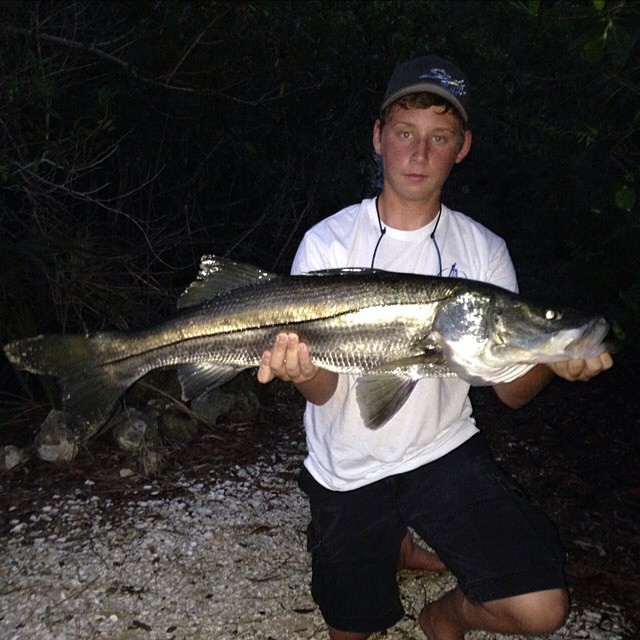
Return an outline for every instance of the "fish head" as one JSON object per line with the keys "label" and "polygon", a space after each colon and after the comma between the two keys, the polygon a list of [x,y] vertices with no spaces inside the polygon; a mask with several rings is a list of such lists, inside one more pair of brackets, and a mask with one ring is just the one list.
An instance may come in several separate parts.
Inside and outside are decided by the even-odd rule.
{"label": "fish head", "polygon": [[596,357],[606,349],[603,341],[610,329],[609,323],[602,317],[590,315],[570,308],[562,307],[539,306],[516,296],[497,294],[494,299],[494,303],[488,312],[488,327],[491,335],[487,347],[491,358],[499,361],[529,363],[547,363]]}
{"label": "fish head", "polygon": [[603,317],[589,316],[569,308],[555,308],[535,305],[515,294],[493,287],[468,287],[442,303],[434,321],[435,334],[449,365],[459,376],[473,384],[491,384],[510,380],[521,375],[534,364],[594,357],[606,350],[603,341],[609,330],[609,325]]}

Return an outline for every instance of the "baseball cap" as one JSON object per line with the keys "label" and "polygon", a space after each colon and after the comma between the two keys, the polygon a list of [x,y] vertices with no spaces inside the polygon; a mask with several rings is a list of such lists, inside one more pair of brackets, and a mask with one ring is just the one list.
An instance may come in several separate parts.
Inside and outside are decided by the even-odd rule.
{"label": "baseball cap", "polygon": [[468,121],[469,99],[468,79],[460,69],[448,61],[434,55],[430,55],[407,61],[398,65],[391,76],[382,104],[381,111],[400,98],[413,93],[428,92],[441,96],[453,105],[459,112],[465,123]]}

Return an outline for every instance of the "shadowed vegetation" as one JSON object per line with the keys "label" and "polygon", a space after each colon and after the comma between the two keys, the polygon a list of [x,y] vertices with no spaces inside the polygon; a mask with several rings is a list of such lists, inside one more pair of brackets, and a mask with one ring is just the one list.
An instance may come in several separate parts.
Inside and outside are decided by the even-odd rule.
{"label": "shadowed vegetation", "polygon": [[[429,51],[450,57],[467,71],[472,81],[474,147],[470,158],[457,169],[446,195],[447,203],[471,214],[507,238],[521,272],[523,292],[537,292],[608,313],[627,342],[637,344],[640,313],[638,166],[640,10],[635,2],[600,0],[577,2],[500,1],[244,2],[4,2],[1,10],[0,225],[0,339],[4,342],[34,333],[136,328],[170,314],[177,294],[194,275],[200,254],[211,252],[285,272],[303,231],[322,217],[373,192],[376,172],[370,144],[371,128],[387,78],[396,61]],[[3,358],[0,381],[7,403],[56,397],[12,370]]]}

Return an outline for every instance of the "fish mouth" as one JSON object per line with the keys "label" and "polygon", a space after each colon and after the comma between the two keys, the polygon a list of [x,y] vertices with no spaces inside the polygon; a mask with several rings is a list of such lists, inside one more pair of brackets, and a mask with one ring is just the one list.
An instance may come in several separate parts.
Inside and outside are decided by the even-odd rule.
{"label": "fish mouth", "polygon": [[603,318],[599,317],[591,320],[578,331],[578,335],[565,346],[564,353],[572,359],[586,359],[595,357],[602,353],[605,349],[603,341],[610,329],[609,323]]}

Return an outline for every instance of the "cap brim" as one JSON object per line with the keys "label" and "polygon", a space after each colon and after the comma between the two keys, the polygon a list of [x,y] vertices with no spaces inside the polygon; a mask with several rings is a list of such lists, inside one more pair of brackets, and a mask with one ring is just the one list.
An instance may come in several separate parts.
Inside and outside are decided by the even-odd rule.
{"label": "cap brim", "polygon": [[440,85],[431,83],[419,83],[404,88],[387,97],[382,104],[381,111],[397,100],[405,96],[416,93],[426,92],[435,94],[445,99],[453,105],[459,113],[465,123],[468,123],[468,114],[460,101],[452,94],[441,87]]}

